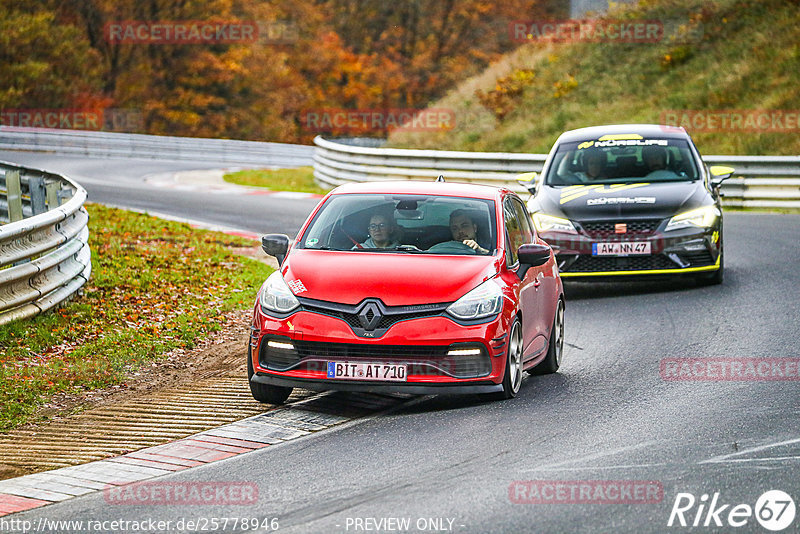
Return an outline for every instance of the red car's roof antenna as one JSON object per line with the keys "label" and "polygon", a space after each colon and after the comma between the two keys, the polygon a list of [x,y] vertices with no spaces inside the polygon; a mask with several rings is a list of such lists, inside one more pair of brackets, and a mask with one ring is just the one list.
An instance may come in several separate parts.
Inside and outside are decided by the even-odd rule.
{"label": "red car's roof antenna", "polygon": [[437,179],[434,181],[439,182],[445,182],[444,176],[443,175],[439,175]]}

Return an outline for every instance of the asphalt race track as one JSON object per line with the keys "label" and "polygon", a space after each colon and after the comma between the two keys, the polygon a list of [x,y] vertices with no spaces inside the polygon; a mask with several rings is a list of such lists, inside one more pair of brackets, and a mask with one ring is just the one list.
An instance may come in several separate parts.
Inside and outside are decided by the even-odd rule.
{"label": "asphalt race track", "polygon": [[[213,164],[205,163],[194,164],[188,161],[169,161],[146,159],[112,159],[0,150],[0,160],[7,161],[67,174],[87,189],[89,201],[157,213],[166,213],[175,216],[221,226],[235,228],[260,234],[267,233],[287,233],[293,238],[302,223],[319,200],[312,198],[272,198],[267,195],[247,195],[205,191],[201,189],[173,189],[151,186],[145,181],[148,177],[176,171],[215,168]],[[225,164],[221,163],[216,168],[225,168]]]}
{"label": "asphalt race track", "polygon": [[[692,494],[697,502],[683,514],[690,526],[705,494],[696,532],[767,532],[754,517],[729,517],[732,508],[743,503],[754,509],[759,496],[769,490],[784,490],[800,505],[800,382],[796,380],[665,380],[660,373],[662,360],[669,358],[800,358],[798,283],[800,216],[730,212],[725,215],[726,274],[722,286],[698,287],[692,281],[672,280],[639,283],[567,284],[566,344],[563,367],[557,375],[525,378],[518,399],[486,404],[473,397],[417,397],[391,412],[159,479],[163,481],[245,481],[259,484],[259,502],[246,506],[128,506],[107,504],[101,492],[8,517],[23,520],[171,520],[209,518],[277,518],[280,532],[615,532],[689,532],[677,522],[667,527],[678,493]],[[185,163],[103,160],[2,152],[0,158],[67,172],[85,186],[93,200],[210,221],[259,232],[294,232],[316,200],[270,202],[270,197],[242,197],[150,191],[141,180],[142,174],[186,168]],[[623,488],[641,480],[664,491],[648,503],[570,503],[568,497],[544,504],[529,503],[533,486],[554,488],[553,480]],[[709,504],[717,493],[716,510],[727,505],[717,516],[707,517]],[[395,519],[410,522],[408,530],[399,530]],[[784,532],[798,532],[800,516]],[[735,529],[730,521],[745,521]]]}

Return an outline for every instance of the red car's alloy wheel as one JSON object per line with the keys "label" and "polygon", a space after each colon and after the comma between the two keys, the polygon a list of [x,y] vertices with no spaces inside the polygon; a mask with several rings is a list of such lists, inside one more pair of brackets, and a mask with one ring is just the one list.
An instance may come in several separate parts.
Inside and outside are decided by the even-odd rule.
{"label": "red car's alloy wheel", "polygon": [[531,375],[540,375],[551,374],[557,372],[561,364],[563,354],[564,334],[564,312],[565,308],[563,300],[559,300],[558,306],[555,315],[548,346],[548,351],[544,359],[537,365],[528,371]]}
{"label": "red car's alloy wheel", "polygon": [[519,319],[515,319],[510,330],[508,351],[507,355],[504,378],[502,382],[503,390],[495,394],[489,394],[487,397],[493,400],[509,399],[515,397],[519,391],[522,379],[522,350],[523,348],[521,324]]}

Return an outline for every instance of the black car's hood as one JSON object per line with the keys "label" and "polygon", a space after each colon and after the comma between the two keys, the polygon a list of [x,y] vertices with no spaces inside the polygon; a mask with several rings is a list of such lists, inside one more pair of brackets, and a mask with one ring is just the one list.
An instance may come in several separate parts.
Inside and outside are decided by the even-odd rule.
{"label": "black car's hood", "polygon": [[533,210],[578,221],[629,218],[637,219],[646,218],[666,218],[685,211],[711,203],[711,197],[701,181],[689,182],[586,185],[562,187],[543,186],[534,201]]}

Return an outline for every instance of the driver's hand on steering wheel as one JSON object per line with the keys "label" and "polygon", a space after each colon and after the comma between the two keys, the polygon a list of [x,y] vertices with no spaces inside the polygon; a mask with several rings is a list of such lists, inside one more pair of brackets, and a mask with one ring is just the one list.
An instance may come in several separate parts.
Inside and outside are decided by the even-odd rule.
{"label": "driver's hand on steering wheel", "polygon": [[488,250],[480,246],[475,240],[468,239],[462,241],[463,244],[471,248],[480,254],[488,254]]}

